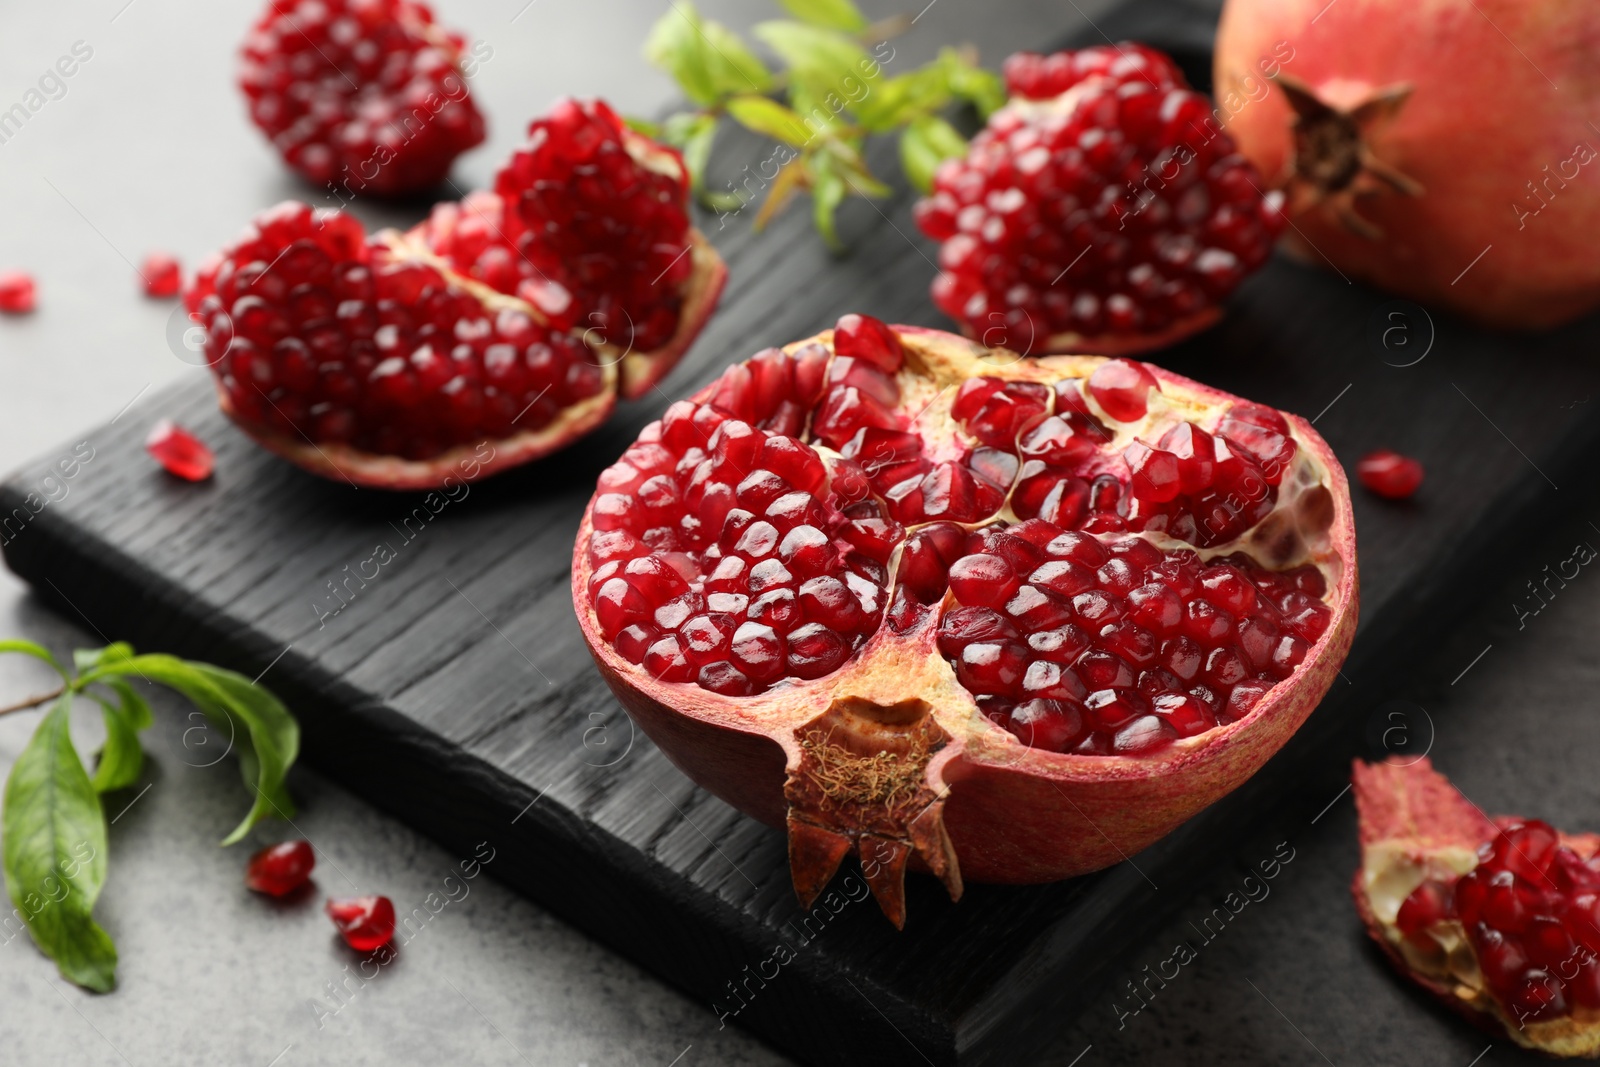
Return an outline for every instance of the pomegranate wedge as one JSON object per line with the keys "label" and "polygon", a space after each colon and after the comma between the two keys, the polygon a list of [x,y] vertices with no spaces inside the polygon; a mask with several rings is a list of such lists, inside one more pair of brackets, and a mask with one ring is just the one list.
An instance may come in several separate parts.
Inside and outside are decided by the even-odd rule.
{"label": "pomegranate wedge", "polygon": [[1369,932],[1398,969],[1481,1028],[1531,1049],[1562,1057],[1600,1057],[1600,835],[1561,833],[1542,821],[1512,817],[1489,818],[1423,758],[1410,762],[1398,757],[1381,764],[1356,763],[1352,774],[1363,858],[1352,887],[1358,911]]}
{"label": "pomegranate wedge", "polygon": [[687,775],[747,813],[788,830],[795,887],[808,905],[853,849],[886,915],[904,922],[903,875],[908,863],[935,873],[956,897],[964,880],[1029,884],[1096,870],[1143,848],[1243,781],[1291,736],[1329,685],[1351,641],[1357,612],[1354,540],[1346,479],[1326,446],[1306,422],[1136,362],[1065,356],[1027,360],[950,335],[849,315],[831,332],[747,359],[690,400],[673,404],[601,478],[576,540],[572,586],[579,620],[602,673],[633,717]]}

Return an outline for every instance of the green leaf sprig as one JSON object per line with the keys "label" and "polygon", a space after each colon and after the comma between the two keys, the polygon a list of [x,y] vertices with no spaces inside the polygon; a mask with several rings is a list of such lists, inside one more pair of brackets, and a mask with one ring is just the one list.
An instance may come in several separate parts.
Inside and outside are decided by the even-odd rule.
{"label": "green leaf sprig", "polygon": [[[893,191],[868,168],[863,149],[869,136],[898,133],[902,170],[916,189],[927,193],[937,164],[966,151],[966,140],[941,113],[955,104],[971,104],[985,118],[1004,103],[1005,93],[1000,77],[979,67],[970,49],[945,48],[930,64],[902,73],[888,73],[896,55],[890,39],[911,25],[904,16],[870,25],[852,0],[779,0],[793,19],[765,21],[753,27],[754,37],[784,65],[774,72],[738,34],[702,16],[688,0],[675,0],[653,28],[643,49],[647,58],[674,78],[693,107],[657,123],[634,119],[629,124],[682,150],[697,199],[724,218],[765,196],[753,223],[759,230],[801,191],[811,192],[815,225],[831,249],[841,248],[834,217],[847,196],[884,197]],[[719,191],[706,186],[706,167],[719,126],[725,118],[776,143],[772,152]]]}
{"label": "green leaf sprig", "polygon": [[[138,734],[153,722],[149,706],[129,682],[132,677],[163,684],[184,693],[216,727],[228,729],[246,781],[257,797],[248,814],[221,843],[228,846],[242,839],[257,822],[273,814],[290,818],[295,810],[285,788],[285,777],[299,750],[299,725],[270,692],[235,672],[162,654],[136,655],[131,647],[120,642],[99,650],[75,652],[70,670],[44,647],[26,640],[0,640],[0,652],[22,653],[42,660],[59,674],[63,683],[57,691],[1,710],[5,713],[52,703],[34,735],[15,762],[5,784],[0,833],[5,878],[15,915],[23,920],[36,944],[71,982],[97,992],[109,992],[115,984],[116,949],[109,935],[93,921],[92,911],[107,877],[107,825],[100,795],[134,785],[143,770],[144,755]],[[78,698],[90,699],[101,707],[107,736],[91,778],[75,748],[70,733],[70,713]]]}

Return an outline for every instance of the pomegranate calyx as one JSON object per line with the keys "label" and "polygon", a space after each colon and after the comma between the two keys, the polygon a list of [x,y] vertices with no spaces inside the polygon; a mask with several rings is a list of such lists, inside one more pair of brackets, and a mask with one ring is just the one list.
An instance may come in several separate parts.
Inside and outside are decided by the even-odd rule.
{"label": "pomegranate calyx", "polygon": [[1392,119],[1412,93],[1411,84],[1395,84],[1375,90],[1351,107],[1338,107],[1324,100],[1313,88],[1281,72],[1276,77],[1294,113],[1292,125],[1293,151],[1284,180],[1290,196],[1290,215],[1297,215],[1325,203],[1351,232],[1372,240],[1382,239],[1383,231],[1355,209],[1357,199],[1386,189],[1414,197],[1423,194],[1423,185],[1372,153],[1367,133],[1377,124]]}
{"label": "pomegranate calyx", "polygon": [[942,820],[947,790],[938,772],[960,747],[934,719],[929,703],[916,698],[885,705],[858,696],[835,699],[825,712],[796,729],[784,794],[788,804],[791,875],[803,908],[809,909],[850,851],[857,852],[866,880],[883,913],[900,929],[905,923],[904,872],[913,854],[945,885],[952,900],[959,900],[963,887],[955,850]]}

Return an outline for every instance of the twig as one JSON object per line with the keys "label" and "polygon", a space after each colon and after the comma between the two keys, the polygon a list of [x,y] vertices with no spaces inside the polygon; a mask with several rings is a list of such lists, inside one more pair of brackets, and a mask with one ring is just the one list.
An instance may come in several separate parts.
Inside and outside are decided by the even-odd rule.
{"label": "twig", "polygon": [[12,705],[0,707],[0,716],[14,712],[31,709],[54,700],[61,696],[66,688],[62,686],[49,693],[34,697]]}

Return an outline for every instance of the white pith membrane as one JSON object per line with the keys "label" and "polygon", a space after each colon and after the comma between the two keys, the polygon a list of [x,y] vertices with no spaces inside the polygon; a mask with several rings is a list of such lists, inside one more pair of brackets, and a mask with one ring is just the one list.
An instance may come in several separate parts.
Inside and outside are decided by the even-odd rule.
{"label": "white pith membrane", "polygon": [[[1450,917],[1429,924],[1409,938],[1396,923],[1402,904],[1428,880],[1454,890],[1456,880],[1480,866],[1478,848],[1498,834],[1497,826],[1513,821],[1502,817],[1492,822],[1423,759],[1393,758],[1388,764],[1357,765],[1355,780],[1362,835],[1362,857],[1353,888],[1361,918],[1398,967],[1451,1007],[1490,1032],[1505,1035],[1518,1045],[1560,1057],[1600,1058],[1600,1011],[1572,1003],[1570,1014],[1543,1020],[1518,1020],[1488,989],[1469,935],[1458,918]],[[1560,844],[1590,862],[1600,850],[1600,836],[1559,834]],[[1393,807],[1373,814],[1378,804]]]}
{"label": "white pith membrane", "polygon": [[[888,563],[888,584],[876,596],[877,621],[869,636],[836,671],[812,680],[785,677],[751,696],[721,696],[692,682],[663,682],[616,652],[600,625],[590,581],[599,566],[588,554],[595,505],[582,528],[574,570],[574,593],[595,658],[631,712],[644,700],[778,741],[787,754],[791,866],[802,902],[811,902],[852,847],[861,855],[880,905],[898,925],[904,919],[901,877],[910,860],[941,877],[954,898],[960,894],[961,874],[941,813],[963,761],[1039,773],[1063,781],[1135,783],[1211,765],[1229,736],[1252,730],[1279,710],[1296,719],[1270,747],[1273,751],[1306,714],[1335,672],[1353,629],[1355,592],[1349,521],[1341,473],[1328,470],[1326,447],[1304,422],[1286,415],[1296,448],[1270,513],[1239,537],[1195,552],[1203,562],[1242,551],[1270,571],[1312,565],[1322,574],[1331,621],[1299,665],[1243,717],[1139,755],[1081,755],[1029,747],[985,716],[935,643],[940,619],[956,602],[951,592],[899,632],[887,619],[906,542],[928,523],[909,525]],[[1182,420],[1213,431],[1235,398],[1161,371],[1142,418],[1125,424],[1111,417],[1082,386],[1104,358],[1060,355],[1029,360],[933,331],[898,328],[907,359],[895,378],[901,392],[897,406],[924,441],[924,455],[933,462],[959,459],[970,447],[983,447],[955,419],[950,408],[961,383],[976,376],[1054,385],[1076,378],[1088,409],[1112,434],[1099,459],[1127,481],[1122,451],[1137,438],[1153,446],[1165,429]],[[1103,545],[1138,536],[1160,550],[1193,548],[1162,533],[1102,533],[1094,535]],[[982,520],[958,524],[969,531],[1018,520],[1011,508],[1015,477],[999,510]],[[830,469],[829,480],[812,495],[824,499],[832,487],[838,453],[822,444],[810,445]],[[1194,811],[1234,787],[1198,788]],[[831,346],[831,331],[783,349],[793,355],[816,341]],[[1253,763],[1234,774],[1241,781],[1271,751],[1240,757]],[[802,439],[811,444],[812,424],[826,397],[813,403]],[[706,404],[718,388],[714,382],[691,401]],[[640,441],[657,440],[660,424],[652,424]],[[716,563],[701,566],[702,581]]]}

